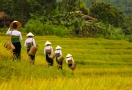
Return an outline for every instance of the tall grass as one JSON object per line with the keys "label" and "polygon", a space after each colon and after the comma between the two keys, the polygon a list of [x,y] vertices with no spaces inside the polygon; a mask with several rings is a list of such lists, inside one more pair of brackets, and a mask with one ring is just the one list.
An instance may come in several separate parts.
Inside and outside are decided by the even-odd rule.
{"label": "tall grass", "polygon": [[[7,36],[0,36],[0,48],[1,46],[0,55],[0,90],[62,90],[60,89],[67,90],[131,90],[132,86],[132,60],[132,43],[122,40],[108,40],[100,38],[97,39],[93,38],[62,38],[55,36],[36,36],[34,37],[36,41],[38,49],[37,53],[36,54],[36,58],[35,65],[31,65],[28,60],[28,56],[26,52],[26,47],[25,49],[23,45],[26,38],[26,37],[23,36],[22,45],[22,59],[20,62],[16,61],[13,62],[11,58],[11,53],[3,47],[4,42],[8,40],[10,38]],[[53,43],[51,44],[55,51],[55,46],[60,45],[62,48],[62,52],[65,59],[65,57],[68,53],[72,54],[74,59],[77,64],[77,66],[74,72],[74,75],[71,74],[71,70],[68,67],[64,59],[63,63],[63,69],[58,71],[57,66],[55,59],[54,60],[54,66],[48,68],[46,67],[47,63],[45,59],[45,57],[43,53],[43,50],[45,46],[44,43],[48,40]]]}
{"label": "tall grass", "polygon": [[32,77],[29,79],[14,78],[7,82],[5,80],[4,82],[0,84],[0,90],[63,90],[61,89],[66,90],[90,90],[88,89],[93,90],[131,90],[132,86],[132,84],[130,83],[132,79],[131,77],[122,77],[116,76],[112,77],[114,76],[108,77],[105,76],[101,77],[94,77],[94,76],[89,78],[89,77],[76,78],[70,79],[72,78],[65,78],[49,79],[37,79]]}

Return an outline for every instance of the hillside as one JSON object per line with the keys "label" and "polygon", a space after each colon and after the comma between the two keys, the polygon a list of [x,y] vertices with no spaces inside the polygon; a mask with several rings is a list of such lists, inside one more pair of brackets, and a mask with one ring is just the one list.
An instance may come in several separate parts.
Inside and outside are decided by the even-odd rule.
{"label": "hillside", "polygon": [[[131,7],[132,3],[131,0],[91,0],[94,1],[98,1],[96,2],[101,1],[102,1],[110,3],[111,5],[116,7],[117,8],[123,10],[126,14],[130,14],[131,12]],[[92,3],[88,0],[87,3],[88,8],[91,4]]]}
{"label": "hillside", "polygon": [[[86,88],[87,84],[89,85],[90,90],[97,90],[97,88],[95,87],[94,88],[90,87],[90,84],[91,83],[94,83],[91,86],[97,86],[95,85],[98,84],[99,89],[98,90],[112,90],[110,88],[113,84],[113,89],[119,85],[122,89],[127,87],[130,90],[129,88],[131,88],[132,84],[131,78],[132,74],[132,43],[122,40],[108,40],[100,38],[62,38],[54,36],[35,36],[36,44],[37,42],[38,51],[36,55],[36,58],[35,65],[30,65],[27,55],[26,50],[23,46],[22,49],[22,61],[20,62],[15,62],[17,61],[12,62],[10,58],[10,52],[3,47],[4,42],[8,40],[10,38],[7,36],[0,36],[0,48],[1,46],[0,55],[0,80],[1,84],[2,82],[4,83],[0,85],[1,89],[7,79],[13,85],[15,83],[22,88],[25,88],[25,90],[29,90],[28,85],[30,86],[32,82],[37,83],[43,83],[41,87],[37,89],[31,89],[34,90],[44,90],[42,88],[50,87],[46,89],[49,90],[57,90],[57,88],[52,89],[50,88],[52,87],[47,84],[45,85],[46,82],[53,85],[56,83],[58,85],[55,87],[60,87],[61,90],[65,84],[69,85],[69,87],[73,87],[71,85],[67,83],[68,81],[66,80],[70,80],[73,84],[74,83],[75,80],[75,83],[79,85],[80,86],[73,85],[76,89],[75,88],[72,90],[77,90],[77,88],[77,87],[79,88],[78,90],[82,90],[81,86],[84,86],[84,90],[86,90]],[[43,53],[44,44],[48,39],[51,43],[52,41],[52,47],[55,49],[56,46],[59,45],[62,47],[62,51],[64,58],[68,53],[72,54],[74,59],[77,64],[77,68],[75,70],[74,75],[71,75],[71,71],[68,67],[64,59],[63,65],[63,69],[62,71],[57,69],[56,61],[54,59],[54,66],[50,68],[45,67],[46,63],[47,64],[44,56]],[[104,87],[100,86],[105,86],[105,85],[107,81],[110,86]],[[26,38],[26,37],[23,36],[24,40],[23,38],[22,45],[23,45]],[[72,89],[68,89],[69,88],[65,86],[65,90],[70,90]],[[6,87],[6,89],[4,90],[13,90]],[[64,81],[61,85],[57,83],[59,83],[63,81],[64,79]],[[33,86],[34,88],[40,85],[38,85],[38,84]],[[19,83],[17,83],[17,78],[19,78]],[[85,82],[86,86],[84,85],[85,80],[89,83],[86,83]],[[99,80],[101,81],[99,83],[95,82]],[[119,78],[120,82],[116,82]],[[26,81],[30,82],[28,83],[30,84],[26,84]],[[21,86],[25,85],[28,87],[23,87]],[[123,85],[131,85],[129,87]],[[114,80],[114,83],[112,83],[112,80]],[[124,86],[120,85],[120,84],[124,84],[122,85]],[[114,86],[115,81],[116,83]],[[17,85],[16,88],[18,88]],[[120,89],[115,89],[118,90]],[[80,85],[79,84],[80,81]]]}

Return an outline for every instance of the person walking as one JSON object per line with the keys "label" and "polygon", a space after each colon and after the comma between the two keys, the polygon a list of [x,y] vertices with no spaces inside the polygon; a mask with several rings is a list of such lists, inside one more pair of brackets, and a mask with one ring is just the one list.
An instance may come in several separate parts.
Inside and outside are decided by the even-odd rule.
{"label": "person walking", "polygon": [[56,57],[56,61],[58,65],[58,69],[62,69],[63,59],[64,59],[62,55],[62,50],[60,49],[63,49],[59,46],[57,46],[55,51]]}
{"label": "person walking", "polygon": [[[9,29],[7,30],[6,35],[11,35],[11,43],[14,45],[15,49],[13,51],[13,60],[17,60],[15,59],[20,60],[21,58],[21,42],[20,41],[22,40],[22,36],[20,31],[16,30],[20,27],[21,27],[21,23],[18,21],[13,21],[10,25]],[[11,29],[12,29],[12,30],[11,31]]]}
{"label": "person walking", "polygon": [[53,53],[53,49],[51,45],[51,42],[47,41],[46,41],[45,45],[46,45],[44,49],[44,55],[46,56],[46,60],[48,64],[48,66],[53,66],[53,59],[49,57],[51,54],[52,51]]}
{"label": "person walking", "polygon": [[28,53],[30,50],[32,46],[36,47],[36,43],[34,37],[34,35],[30,32],[25,36],[27,36],[27,40],[26,38],[24,45],[27,49],[27,52],[29,56],[31,63],[34,64],[35,60],[35,55],[32,55]]}
{"label": "person walking", "polygon": [[67,63],[69,68],[73,71],[72,72],[71,74],[73,74],[73,72],[76,67],[76,65],[73,58],[71,54],[68,53],[66,57],[66,63]]}

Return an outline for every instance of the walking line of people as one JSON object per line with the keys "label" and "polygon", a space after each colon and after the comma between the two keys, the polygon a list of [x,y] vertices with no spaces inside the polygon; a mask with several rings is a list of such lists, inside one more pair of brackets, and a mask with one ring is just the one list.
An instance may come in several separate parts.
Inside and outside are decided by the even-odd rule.
{"label": "walking line of people", "polygon": [[[9,29],[7,30],[6,35],[10,35],[11,36],[10,39],[12,40],[10,40],[12,44],[13,44],[15,48],[12,50],[13,54],[13,60],[21,60],[21,40],[23,39],[22,36],[21,32],[17,30],[20,26],[21,28],[21,23],[18,21],[13,21],[10,25]],[[53,47],[51,45],[52,43],[48,41],[47,40],[45,44],[46,46],[44,48],[44,54],[46,58],[46,62],[48,63],[48,67],[51,66],[53,66],[54,62],[53,58],[54,59],[55,57],[58,69],[62,69],[63,67],[63,62],[64,58],[62,54],[62,47],[59,46],[59,45],[55,48],[55,52],[53,51]],[[34,35],[30,32],[25,36],[27,36],[27,40],[26,38],[24,45],[26,47],[28,56],[29,56],[29,59],[33,65],[35,61],[35,54],[37,50],[36,43],[34,37]],[[66,63],[69,65],[67,66],[73,70],[75,69],[76,65],[74,62],[74,60],[71,54],[67,54],[66,59]],[[30,53],[29,53],[32,49],[33,46],[35,48],[35,52],[32,53],[34,54]]]}

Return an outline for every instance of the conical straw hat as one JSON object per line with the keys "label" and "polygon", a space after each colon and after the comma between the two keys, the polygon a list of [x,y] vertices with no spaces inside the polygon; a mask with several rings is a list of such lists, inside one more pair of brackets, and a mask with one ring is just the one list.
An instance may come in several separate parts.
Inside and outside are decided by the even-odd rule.
{"label": "conical straw hat", "polygon": [[34,36],[30,31],[26,36]]}
{"label": "conical straw hat", "polygon": [[67,54],[66,58],[67,57],[71,57],[72,55],[71,54]]}
{"label": "conical straw hat", "polygon": [[58,49],[62,49],[59,45],[55,48]]}
{"label": "conical straw hat", "polygon": [[46,41],[45,45],[52,44],[50,43],[52,42]]}
{"label": "conical straw hat", "polygon": [[16,23],[17,24],[17,28],[21,27],[21,23],[18,21],[14,21],[10,24],[10,28],[13,28],[13,24]]}

